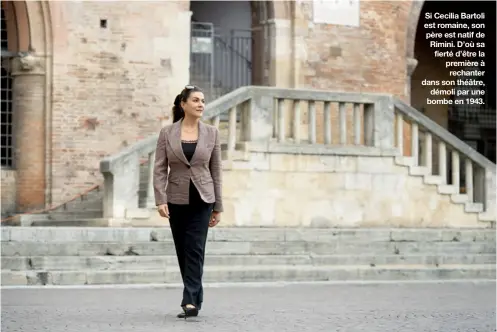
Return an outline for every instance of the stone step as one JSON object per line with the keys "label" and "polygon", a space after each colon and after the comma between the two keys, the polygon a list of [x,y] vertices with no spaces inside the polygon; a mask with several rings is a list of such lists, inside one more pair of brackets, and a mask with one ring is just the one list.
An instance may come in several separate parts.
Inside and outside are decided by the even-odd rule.
{"label": "stone step", "polygon": [[[229,241],[209,241],[207,245],[207,253],[217,255],[231,254],[236,255],[273,255],[288,254],[292,255],[305,254],[359,254],[370,253],[378,255],[392,254],[403,255],[418,253],[436,253],[440,255],[449,254],[494,254],[496,250],[495,242],[384,242],[344,241],[322,242],[294,241],[241,241],[237,242]],[[174,243],[169,240],[161,242],[135,242],[131,243],[117,242],[18,242],[11,241],[1,243],[2,256],[98,256],[102,255],[119,256],[151,256],[171,255],[175,253]]]}
{"label": "stone step", "polygon": [[[217,227],[209,230],[208,241],[228,241],[232,242],[247,241],[275,241],[284,242],[301,241],[322,242],[326,243],[339,241],[362,241],[370,243],[379,242],[477,242],[486,241],[494,243],[496,239],[495,229],[411,229],[389,228],[353,228],[349,229],[343,228],[328,228],[324,229],[310,228],[279,228],[239,227],[229,228]],[[172,239],[170,227],[124,228],[98,227],[1,227],[1,241],[28,242],[145,242],[158,242]]]}
{"label": "stone step", "polygon": [[58,227],[76,228],[85,227],[83,228],[92,227],[90,228],[97,227],[104,227],[108,226],[109,222],[108,218],[90,218],[86,219],[82,218],[78,219],[75,218],[71,220],[57,219],[52,219],[41,221],[34,221],[31,223],[32,227],[52,228],[53,227],[60,228]]}
{"label": "stone step", "polygon": [[[394,264],[405,265],[411,264],[432,265],[455,264],[496,264],[496,254],[458,255],[385,255],[379,256],[368,254],[364,255],[229,255],[206,255],[205,266],[250,266],[273,265],[283,266],[302,265],[326,266],[339,265],[390,265]],[[23,270],[66,271],[89,270],[160,270],[170,267],[178,267],[176,255],[167,256],[91,256],[87,257],[75,256],[57,256],[1,257],[2,270],[22,271]]]}
{"label": "stone step", "polygon": [[[204,282],[249,282],[292,281],[381,281],[417,280],[492,279],[496,276],[495,265],[491,264],[483,265],[445,265],[437,267],[422,265],[397,265],[359,266],[355,265],[337,266],[313,266],[309,265],[287,266],[205,266],[203,277]],[[113,284],[150,284],[181,283],[181,278],[179,270],[173,267],[162,270],[147,270],[143,271],[121,270],[93,271],[95,270],[79,271],[2,271],[1,286],[14,285],[82,285]]]}

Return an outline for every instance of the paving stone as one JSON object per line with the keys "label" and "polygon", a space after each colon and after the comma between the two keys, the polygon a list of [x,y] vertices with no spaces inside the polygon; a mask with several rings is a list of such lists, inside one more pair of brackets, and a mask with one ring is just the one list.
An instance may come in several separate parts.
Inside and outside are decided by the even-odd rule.
{"label": "paving stone", "polygon": [[2,331],[31,332],[43,331],[58,332],[103,331],[108,332],[149,332],[164,331],[187,332],[201,331],[206,332],[307,332],[491,332],[496,330],[495,283],[442,283],[436,284],[324,285],[286,285],[267,287],[206,287],[203,308],[199,317],[183,320],[174,317],[179,311],[181,289],[148,288],[100,289],[2,289]]}

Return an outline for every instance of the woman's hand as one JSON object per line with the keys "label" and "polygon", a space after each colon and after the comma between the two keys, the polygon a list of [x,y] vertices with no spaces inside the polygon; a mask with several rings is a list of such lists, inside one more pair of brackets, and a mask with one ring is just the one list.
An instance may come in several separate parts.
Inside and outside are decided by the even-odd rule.
{"label": "woman's hand", "polygon": [[168,218],[169,218],[169,213],[167,204],[162,204],[157,207],[159,213],[161,217]]}
{"label": "woman's hand", "polygon": [[209,222],[209,227],[213,227],[217,225],[219,222],[221,217],[221,213],[216,211],[213,211]]}

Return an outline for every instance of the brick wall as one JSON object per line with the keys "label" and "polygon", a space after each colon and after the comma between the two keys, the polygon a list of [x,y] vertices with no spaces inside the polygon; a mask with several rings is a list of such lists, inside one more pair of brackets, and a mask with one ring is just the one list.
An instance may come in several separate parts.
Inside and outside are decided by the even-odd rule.
{"label": "brick wall", "polygon": [[312,24],[312,2],[307,1],[301,4],[301,11],[304,20],[309,22],[304,38],[306,49],[302,72],[301,83],[307,88],[329,89],[349,91],[382,92],[395,94],[400,97],[405,97],[406,68],[406,30],[411,1],[361,1],[360,27],[353,27],[319,24]]}
{"label": "brick wall", "polygon": [[[416,29],[409,28],[409,25],[416,25],[417,21],[411,17],[419,14],[412,8],[412,1],[360,1],[360,26],[356,27],[320,24],[313,24],[313,8],[312,1],[301,1],[298,7],[296,20],[302,43],[300,59],[297,59],[300,73],[297,79],[299,88],[307,88],[342,91],[359,92],[370,92],[391,94],[408,101],[410,92],[408,85],[406,47],[415,36]],[[410,128],[406,125],[404,129],[405,154],[410,155]],[[349,104],[347,118],[347,130],[349,134],[353,132],[352,121],[352,108]],[[324,121],[318,121],[317,128],[318,142],[322,140],[324,129]],[[338,113],[335,109],[331,115],[332,128],[336,128],[338,123]],[[316,115],[319,120],[323,118],[322,106],[318,105]],[[338,138],[335,134],[332,141],[336,142]],[[302,116],[307,117],[307,110]],[[351,138],[348,134],[348,141],[351,142]]]}
{"label": "brick wall", "polygon": [[[57,2],[59,14],[53,23],[55,34],[53,56],[53,104],[52,108],[53,128],[52,201],[56,203],[81,192],[96,183],[100,182],[99,163],[102,157],[114,153],[159,130],[162,124],[167,121],[175,95],[188,83],[189,43],[190,16],[188,11],[189,3],[184,1],[148,2],[82,2]],[[102,28],[100,20],[107,20],[107,28]]]}

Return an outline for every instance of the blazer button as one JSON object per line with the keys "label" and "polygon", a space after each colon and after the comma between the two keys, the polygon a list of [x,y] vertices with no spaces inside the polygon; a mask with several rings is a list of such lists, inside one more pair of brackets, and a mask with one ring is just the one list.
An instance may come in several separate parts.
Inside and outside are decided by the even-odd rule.
{"label": "blazer button", "polygon": [[189,165],[187,165],[187,168],[190,169],[192,167]]}

